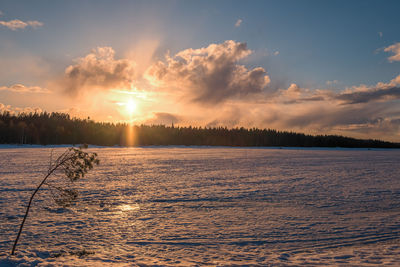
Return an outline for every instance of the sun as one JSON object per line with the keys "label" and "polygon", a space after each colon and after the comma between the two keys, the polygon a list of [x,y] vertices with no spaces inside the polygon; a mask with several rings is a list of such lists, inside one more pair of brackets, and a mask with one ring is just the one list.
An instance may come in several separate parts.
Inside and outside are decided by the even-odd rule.
{"label": "sun", "polygon": [[136,111],[137,107],[137,103],[133,99],[129,99],[125,104],[125,108],[128,114],[132,114]]}

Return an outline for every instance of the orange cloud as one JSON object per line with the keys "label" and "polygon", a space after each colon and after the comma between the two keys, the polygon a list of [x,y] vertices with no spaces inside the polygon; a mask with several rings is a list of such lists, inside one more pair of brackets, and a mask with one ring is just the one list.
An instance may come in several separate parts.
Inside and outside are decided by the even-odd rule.
{"label": "orange cloud", "polygon": [[26,107],[22,108],[18,107],[14,107],[10,105],[6,105],[2,103],[0,103],[0,113],[6,112],[10,112],[11,114],[26,113],[39,113],[43,110],[37,107]]}
{"label": "orange cloud", "polygon": [[[276,88],[270,85],[270,79],[265,70],[259,67],[251,69],[239,63],[253,52],[247,48],[246,44],[233,41],[226,41],[219,44],[211,44],[203,48],[182,50],[173,56],[167,55],[164,61],[152,62],[150,56],[140,61],[151,66],[147,69],[143,66],[136,66],[132,59],[116,59],[114,50],[110,47],[99,47],[66,68],[61,84],[70,95],[77,95],[84,91],[98,91],[86,98],[70,99],[76,108],[83,108],[81,113],[99,119],[109,118],[122,120],[126,118],[115,109],[115,103],[108,103],[112,100],[121,102],[128,94],[134,97],[141,105],[141,111],[131,120],[151,124],[169,124],[173,122],[180,125],[275,128],[281,130],[291,130],[317,134],[341,134],[365,138],[377,138],[400,141],[400,75],[388,82],[380,82],[373,86],[361,85],[338,91],[324,88],[315,90],[303,87],[294,83],[284,88]],[[41,92],[41,87],[29,87],[19,84],[8,87],[0,87],[1,90],[25,93]],[[126,92],[140,82],[144,87]],[[2,105],[1,110],[18,110],[8,106]],[[203,105],[194,105],[187,101],[182,101],[182,95],[186,99]],[[144,71],[146,80],[141,76]]]}
{"label": "orange cloud", "polygon": [[66,68],[64,77],[60,84],[69,95],[77,95],[80,91],[90,89],[100,89],[104,90],[117,89],[129,89],[133,86],[134,78],[134,71],[135,63],[127,59],[114,59],[115,51],[110,47],[98,47],[89,54],[82,58],[76,60],[77,63]]}
{"label": "orange cloud", "polygon": [[8,91],[20,93],[50,93],[50,91],[48,89],[42,88],[38,86],[34,86],[28,87],[24,85],[20,84],[14,84],[13,86],[7,87],[4,86],[0,87],[0,91]]}

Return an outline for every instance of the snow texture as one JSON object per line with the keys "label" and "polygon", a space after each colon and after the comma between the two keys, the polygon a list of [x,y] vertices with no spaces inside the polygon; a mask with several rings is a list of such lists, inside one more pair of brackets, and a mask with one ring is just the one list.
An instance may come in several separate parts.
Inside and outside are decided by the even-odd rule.
{"label": "snow texture", "polygon": [[[59,208],[54,204],[49,190],[45,188],[38,195],[24,229],[15,256],[9,256],[28,198],[45,173],[51,148],[16,148],[11,146],[0,149],[0,266],[117,266],[138,265],[187,266],[256,265],[293,266],[306,265],[343,266],[400,265],[400,150],[308,150],[282,149],[149,147],[145,148],[92,148],[88,150],[99,154],[102,163],[77,184],[80,194],[76,204],[67,208]],[[52,148],[55,154],[63,153],[65,147]]]}

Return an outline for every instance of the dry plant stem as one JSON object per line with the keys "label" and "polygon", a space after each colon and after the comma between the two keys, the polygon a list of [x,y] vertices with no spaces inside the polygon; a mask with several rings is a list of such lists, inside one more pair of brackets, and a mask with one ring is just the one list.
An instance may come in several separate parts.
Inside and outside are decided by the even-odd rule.
{"label": "dry plant stem", "polygon": [[68,149],[67,151],[63,153],[60,157],[58,157],[54,164],[52,164],[50,159],[50,164],[49,169],[47,174],[32,194],[28,203],[25,214],[20,226],[19,231],[13,246],[11,253],[11,255],[14,255],[16,247],[22,231],[23,227],[28,215],[32,202],[34,197],[41,187],[46,181],[49,176],[61,166],[69,160],[71,160],[71,156],[68,156]]}
{"label": "dry plant stem", "polygon": [[40,188],[45,182],[48,177],[52,174],[55,169],[52,169],[51,172],[48,173],[39,185],[32,194],[29,201],[25,214],[20,226],[19,231],[13,246],[12,250],[11,255],[14,255],[15,249],[19,239],[25,222],[27,217],[34,197]]}

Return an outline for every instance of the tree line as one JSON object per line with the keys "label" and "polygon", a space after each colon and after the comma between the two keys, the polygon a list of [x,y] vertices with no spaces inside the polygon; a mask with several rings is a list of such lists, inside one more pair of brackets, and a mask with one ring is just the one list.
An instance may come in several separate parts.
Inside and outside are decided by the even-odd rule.
{"label": "tree line", "polygon": [[112,123],[96,122],[90,119],[71,118],[69,114],[53,112],[11,114],[12,113],[4,112],[0,114],[0,144],[36,144],[40,145],[61,144],[88,144],[106,146],[136,146],[159,145],[237,146],[277,146],[314,147],[339,147],[360,148],[364,147],[379,148],[400,148],[400,143],[394,143],[377,140],[365,140],[335,135],[308,135],[300,133],[281,131],[270,129],[247,128],[207,127],[182,127],[159,125],[138,125],[134,126],[124,123]]}

